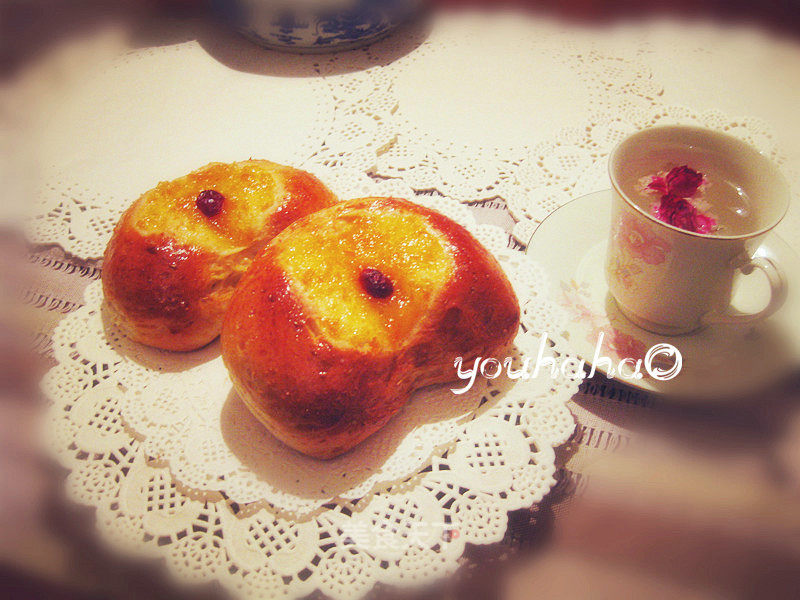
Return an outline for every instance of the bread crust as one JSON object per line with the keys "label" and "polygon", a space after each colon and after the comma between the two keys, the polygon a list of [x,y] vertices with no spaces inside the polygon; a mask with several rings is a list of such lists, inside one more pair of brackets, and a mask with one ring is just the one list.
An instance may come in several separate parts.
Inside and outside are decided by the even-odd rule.
{"label": "bread crust", "polygon": [[[105,251],[102,279],[106,303],[127,335],[136,341],[166,350],[189,351],[202,347],[217,337],[234,288],[254,258],[273,237],[298,218],[334,204],[338,199],[310,173],[263,160],[250,160],[234,163],[212,163],[176,180],[161,183],[141,196],[122,216]],[[220,213],[210,217],[203,214],[195,204],[198,193],[207,189],[219,190],[225,197]]]}
{"label": "bread crust", "polygon": [[[303,453],[320,458],[331,458],[348,450],[385,425],[418,387],[457,379],[453,360],[460,355],[466,360],[492,355],[512,340],[519,324],[519,305],[511,285],[496,260],[464,228],[443,215],[404,200],[392,198],[368,198],[345,202],[295,222],[265,248],[238,286],[223,324],[222,353],[235,387],[245,403],[276,437]],[[379,348],[353,345],[324,335],[319,326],[319,316],[281,266],[281,250],[302,232],[313,228],[323,235],[346,215],[391,210],[421,216],[440,239],[454,263],[447,277],[435,283],[435,292],[412,329],[399,339],[387,338]],[[362,294],[354,277],[351,294]],[[324,255],[321,260],[331,262],[337,258]],[[376,239],[384,239],[380,231],[374,231]],[[397,252],[397,248],[385,247],[387,253]]]}

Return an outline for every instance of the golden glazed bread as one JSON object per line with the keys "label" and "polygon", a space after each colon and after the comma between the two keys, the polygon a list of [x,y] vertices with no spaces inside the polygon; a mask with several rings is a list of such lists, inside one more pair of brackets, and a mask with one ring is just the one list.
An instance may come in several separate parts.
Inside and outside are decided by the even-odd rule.
{"label": "golden glazed bread", "polygon": [[102,279],[105,298],[127,335],[136,341],[167,350],[189,351],[204,346],[217,337],[234,288],[255,257],[272,238],[298,218],[334,204],[337,200],[325,186],[309,173],[263,160],[250,160],[228,164],[213,163],[175,180],[161,183],[134,202],[121,218],[105,251]]}
{"label": "golden glazed bread", "polygon": [[222,328],[222,353],[236,390],[253,413],[278,438],[299,451],[315,457],[330,458],[347,451],[386,424],[416,388],[457,379],[453,359],[491,355],[511,341],[519,325],[519,305],[512,288],[495,259],[460,225],[433,211],[397,198],[368,198],[344,202],[301,219],[277,236],[258,256],[236,290]]}

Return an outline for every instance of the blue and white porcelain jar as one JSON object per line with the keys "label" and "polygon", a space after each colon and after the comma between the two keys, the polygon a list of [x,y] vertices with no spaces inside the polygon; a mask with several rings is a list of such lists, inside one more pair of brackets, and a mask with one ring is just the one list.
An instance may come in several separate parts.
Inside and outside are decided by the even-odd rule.
{"label": "blue and white porcelain jar", "polygon": [[284,50],[310,52],[322,52],[355,47],[373,40],[383,35],[412,16],[421,5],[423,0],[210,0],[214,10],[246,36],[261,45]]}

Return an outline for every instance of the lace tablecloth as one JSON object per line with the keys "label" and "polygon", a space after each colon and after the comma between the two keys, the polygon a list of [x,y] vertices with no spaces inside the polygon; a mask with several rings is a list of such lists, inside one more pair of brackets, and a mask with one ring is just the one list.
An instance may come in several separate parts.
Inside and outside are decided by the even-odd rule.
{"label": "lace tablecloth", "polygon": [[[519,242],[525,244],[539,221],[568,200],[609,187],[606,162],[610,150],[625,136],[644,127],[677,123],[715,128],[746,140],[780,163],[791,180],[800,172],[799,122],[795,112],[792,88],[800,83],[800,45],[751,27],[663,21],[636,26],[586,27],[511,13],[474,14],[442,15],[414,50],[385,67],[381,56],[391,51],[390,40],[361,52],[339,54],[319,64],[338,102],[338,133],[317,154],[332,163],[349,162],[383,176],[402,178],[417,190],[435,189],[463,202],[502,198],[517,223],[513,233]],[[781,230],[794,236],[800,224],[800,209],[794,206]],[[336,75],[345,63],[364,67],[355,74]]]}
{"label": "lace tablecloth", "polygon": [[[521,353],[534,352],[538,332],[558,333],[559,310],[539,292],[548,286],[535,262],[512,249],[527,241],[537,221],[574,196],[606,187],[605,158],[616,140],[639,127],[668,122],[696,122],[746,138],[794,172],[794,148],[784,138],[782,104],[764,111],[764,98],[784,95],[752,92],[732,70],[728,55],[748,57],[737,63],[745,78],[765,60],[798,57],[796,46],[766,40],[757,31],[669,25],[596,31],[539,20],[502,16],[490,19],[445,16],[428,33],[410,32],[409,51],[398,59],[395,37],[362,50],[290,61],[309,76],[294,79],[252,70],[260,49],[232,64],[195,40],[131,52],[95,71],[40,126],[43,185],[32,232],[36,242],[57,243],[80,257],[100,256],[114,221],[138,192],[208,161],[261,156],[302,166],[316,173],[341,195],[415,195],[415,190],[437,190],[417,197],[461,221],[501,260],[525,303],[525,329],[516,342]],[[105,538],[125,551],[163,557],[171,570],[187,581],[219,580],[241,596],[296,595],[318,588],[335,598],[355,598],[379,581],[397,584],[416,583],[454,571],[465,544],[500,540],[506,528],[506,511],[539,501],[554,482],[554,447],[566,440],[575,424],[565,406],[578,387],[573,381],[534,381],[511,394],[482,387],[462,414],[453,413],[435,392],[429,399],[442,409],[433,425],[417,421],[413,412],[395,423],[396,447],[379,466],[366,459],[344,484],[327,480],[320,492],[271,484],[248,457],[226,443],[220,421],[230,419],[257,435],[237,406],[203,391],[223,380],[213,347],[192,366],[188,379],[151,368],[164,357],[132,361],[127,343],[103,328],[97,283],[56,330],[53,347],[59,364],[45,382],[54,403],[47,439],[71,473],[68,489],[75,499],[98,508],[98,525]],[[786,60],[782,83],[771,76],[764,86],[792,85],[797,61]],[[191,411],[164,408],[187,397],[198,400]],[[782,231],[798,232],[796,202]],[[742,93],[731,94],[716,69],[738,84]],[[291,467],[314,478],[314,467],[295,460]]]}
{"label": "lace tablecloth", "polygon": [[328,89],[315,77],[258,76],[226,66],[213,58],[196,40],[183,43],[132,50],[99,66],[47,103],[47,114],[40,120],[36,150],[42,174],[36,218],[31,229],[32,240],[41,243],[55,242],[77,256],[100,256],[120,213],[139,195],[162,180],[172,179],[212,161],[224,162],[264,156],[284,164],[301,164],[323,141],[335,107]]}
{"label": "lace tablecloth", "polygon": [[[748,141],[781,164],[790,180],[800,175],[799,123],[791,93],[800,85],[800,46],[751,27],[665,21],[597,29],[510,13],[445,13],[434,18],[429,30],[410,29],[363,49],[329,55],[298,57],[267,52],[233,40],[225,47],[198,40],[132,50],[100,67],[46,103],[35,128],[42,183],[31,234],[36,242],[56,242],[78,257],[99,257],[117,217],[139,192],[210,161],[241,159],[243,153],[298,165],[327,164],[403,180],[416,191],[434,189],[463,203],[500,198],[516,222],[514,237],[524,245],[541,219],[572,198],[609,187],[605,164],[609,151],[626,135],[643,127],[673,123],[696,124],[725,131]],[[780,230],[791,237],[800,229],[800,210],[796,201]],[[397,50],[400,35],[406,52]]]}

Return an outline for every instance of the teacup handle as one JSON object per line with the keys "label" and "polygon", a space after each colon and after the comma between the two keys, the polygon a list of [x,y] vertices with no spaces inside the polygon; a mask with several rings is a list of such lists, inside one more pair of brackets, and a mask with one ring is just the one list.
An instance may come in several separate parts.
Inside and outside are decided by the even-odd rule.
{"label": "teacup handle", "polygon": [[735,310],[730,307],[724,312],[720,313],[714,312],[708,314],[703,319],[705,323],[750,323],[766,318],[779,309],[785,301],[787,294],[787,278],[779,264],[767,257],[747,257],[738,260],[736,267],[745,275],[749,275],[757,269],[761,270],[766,276],[769,282],[771,295],[767,307],[755,313],[745,313]]}

